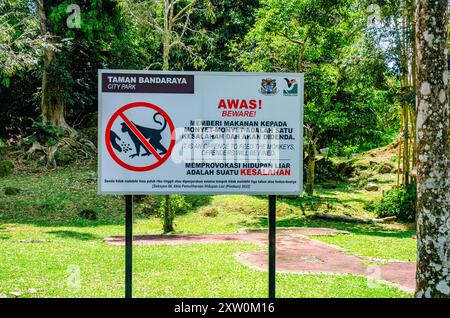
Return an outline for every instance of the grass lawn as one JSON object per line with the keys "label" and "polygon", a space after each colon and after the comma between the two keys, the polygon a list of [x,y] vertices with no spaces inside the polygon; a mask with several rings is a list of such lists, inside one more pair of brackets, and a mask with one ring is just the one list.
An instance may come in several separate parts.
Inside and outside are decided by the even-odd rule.
{"label": "grass lawn", "polygon": [[[21,292],[23,297],[122,297],[124,288],[124,251],[122,247],[110,246],[102,242],[103,237],[124,234],[124,199],[119,196],[101,196],[97,194],[94,166],[59,169],[47,173],[18,175],[0,180],[0,295],[15,291]],[[265,297],[267,293],[267,274],[254,270],[239,263],[233,255],[238,252],[260,249],[257,245],[238,243],[156,246],[137,246],[134,250],[134,293],[139,297]],[[310,217],[316,209],[327,203],[338,209],[345,208],[348,192],[347,185],[342,185],[332,191],[319,188],[319,198],[313,202],[284,199],[280,199],[278,205],[278,226],[317,226],[348,230],[352,235],[319,238],[320,240],[346,248],[348,252],[365,256],[387,259],[415,260],[415,241],[410,237],[414,232],[404,224],[382,225],[356,225],[315,220]],[[218,233],[233,232],[244,227],[265,227],[267,202],[263,196],[217,196],[205,197],[201,206],[176,217],[176,228],[178,233]],[[409,297],[405,293],[383,284],[369,284],[366,278],[355,276],[277,274],[278,297]],[[144,215],[136,204],[135,234],[153,234],[161,232],[161,223],[157,217]],[[83,220],[77,213],[85,207],[97,211],[98,221]],[[216,217],[203,216],[201,210],[209,206],[217,206],[220,212]],[[6,186],[13,186],[21,189],[20,195],[6,196],[2,189]],[[356,193],[351,200],[368,201],[376,194]],[[28,289],[37,289],[37,294],[28,293]],[[356,208],[355,213],[370,213]],[[34,243],[29,240],[41,240]]]}

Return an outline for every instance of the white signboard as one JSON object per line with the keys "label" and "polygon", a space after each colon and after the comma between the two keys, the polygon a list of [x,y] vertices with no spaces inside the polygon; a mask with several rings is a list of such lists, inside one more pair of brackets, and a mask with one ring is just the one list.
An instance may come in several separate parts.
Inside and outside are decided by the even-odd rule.
{"label": "white signboard", "polygon": [[196,194],[237,193],[264,194],[298,194],[302,192],[303,126],[303,74],[273,73],[170,72],[147,71],[99,70],[99,192],[106,194],[169,194],[173,193]]}

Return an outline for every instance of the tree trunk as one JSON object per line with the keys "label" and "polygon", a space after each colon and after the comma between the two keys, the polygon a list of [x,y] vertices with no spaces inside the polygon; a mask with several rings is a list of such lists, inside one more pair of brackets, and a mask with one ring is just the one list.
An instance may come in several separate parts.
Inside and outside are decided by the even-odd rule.
{"label": "tree trunk", "polygon": [[[61,79],[58,71],[54,69],[55,51],[52,45],[45,49],[41,91],[41,113],[43,122],[52,124],[60,128],[64,131],[72,134],[74,131],[66,122],[64,116],[65,107],[64,106],[64,100],[61,91],[60,83]],[[47,37],[47,41],[53,42],[53,39],[49,37],[48,26],[48,21],[46,13],[44,0],[35,0],[40,27],[41,34]]]}
{"label": "tree trunk", "polygon": [[168,70],[169,68],[169,54],[170,40],[169,35],[165,33],[163,36],[163,70]]}
{"label": "tree trunk", "polygon": [[171,196],[169,195],[165,195],[165,201],[166,199],[163,220],[163,229],[164,233],[166,233],[174,231],[173,220],[174,222],[174,216],[171,205]]}
{"label": "tree trunk", "polygon": [[[415,18],[415,0],[411,0],[410,10],[411,30],[414,34],[412,41],[412,47],[411,70],[411,83],[413,91],[416,89],[416,57],[415,32],[416,27]],[[411,150],[412,164],[412,168],[415,172],[416,164],[416,120],[417,114],[416,109],[414,104],[412,103],[409,108],[410,108],[411,126],[411,139],[412,145]],[[415,183],[415,175],[410,177],[412,177]]]}
{"label": "tree trunk", "polygon": [[169,57],[170,51],[171,37],[171,33],[172,31],[170,27],[171,23],[171,21],[169,21],[169,2],[165,3],[164,14],[163,35],[162,34],[163,40],[163,64],[162,69],[166,71],[167,70],[169,70]]}
{"label": "tree trunk", "polygon": [[410,137],[409,136],[409,131],[410,127],[409,126],[408,106],[405,102],[402,105],[402,111],[404,118],[405,126],[404,124],[403,137],[404,144],[403,151],[403,170],[402,168],[403,176],[403,184],[406,188],[409,184],[409,172],[410,162],[409,141]]}
{"label": "tree trunk", "polygon": [[417,229],[418,253],[416,281],[416,297],[450,297],[450,190],[449,147],[448,86],[447,35],[448,37],[447,0],[416,0],[416,85],[416,92],[418,109],[416,130],[417,146]]}
{"label": "tree trunk", "polygon": [[52,62],[54,58],[54,51],[47,53],[44,63],[44,67],[42,80],[41,103],[41,113],[43,122],[50,123],[60,128],[65,131],[70,130],[70,129],[64,118],[64,102],[61,94],[60,81],[60,77],[57,71],[52,70]]}
{"label": "tree trunk", "polygon": [[307,167],[307,171],[306,192],[309,196],[312,196],[314,192],[314,184],[315,164],[315,147],[313,142],[312,142],[308,144],[308,154]]}
{"label": "tree trunk", "polygon": [[[165,71],[169,70],[169,58],[170,50],[171,30],[170,26],[171,22],[169,20],[170,11],[168,7],[169,2],[165,2],[164,15],[164,20],[163,31],[164,29],[163,38],[163,65],[162,70]],[[166,233],[174,231],[174,224],[173,226],[174,216],[171,204],[171,195],[165,195],[166,202],[165,207],[163,214],[163,229],[164,233]]]}

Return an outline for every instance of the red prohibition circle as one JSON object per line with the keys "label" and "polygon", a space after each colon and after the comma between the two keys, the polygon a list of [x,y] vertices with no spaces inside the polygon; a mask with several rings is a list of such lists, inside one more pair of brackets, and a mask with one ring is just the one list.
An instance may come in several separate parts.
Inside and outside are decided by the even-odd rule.
{"label": "red prohibition circle", "polygon": [[[121,166],[126,169],[134,171],[148,171],[154,169],[158,167],[166,161],[170,156],[175,144],[175,130],[174,125],[172,121],[165,111],[153,104],[145,102],[134,102],[126,105],[117,110],[112,116],[108,122],[106,127],[105,138],[106,146],[109,153],[112,158]],[[133,166],[122,161],[115,153],[112,147],[110,140],[110,132],[113,124],[116,119],[127,110],[137,107],[144,107],[152,109],[160,113],[166,120],[168,125],[171,132],[171,141],[166,153],[161,158],[151,165],[139,167]]]}

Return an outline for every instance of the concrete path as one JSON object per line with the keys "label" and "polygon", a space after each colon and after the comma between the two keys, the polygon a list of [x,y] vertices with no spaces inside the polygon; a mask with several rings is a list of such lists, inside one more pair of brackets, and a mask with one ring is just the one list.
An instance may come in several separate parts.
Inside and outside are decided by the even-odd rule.
{"label": "concrete path", "polygon": [[[292,228],[290,229],[277,229],[277,256],[276,267],[278,272],[299,273],[353,274],[386,281],[406,292],[413,293],[415,285],[415,263],[390,261],[386,262],[375,261],[348,254],[341,248],[308,238],[307,236],[340,235],[349,234],[347,232],[323,228]],[[184,235],[159,235],[137,236],[133,237],[134,245],[188,244],[201,243],[249,242],[267,247],[267,231],[252,231],[248,230],[240,233],[230,234]],[[267,270],[267,250],[241,253],[236,255],[239,261],[258,270]],[[103,240],[109,244],[114,245],[124,245],[124,237],[110,237]]]}

